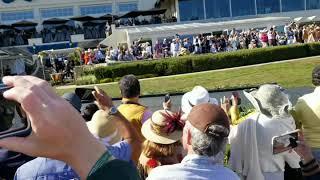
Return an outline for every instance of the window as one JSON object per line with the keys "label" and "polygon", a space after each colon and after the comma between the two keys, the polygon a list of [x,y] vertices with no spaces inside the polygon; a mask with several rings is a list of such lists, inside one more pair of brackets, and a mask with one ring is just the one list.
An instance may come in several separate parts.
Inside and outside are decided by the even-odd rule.
{"label": "window", "polygon": [[282,10],[283,12],[292,11],[304,10],[305,8],[305,3],[304,5],[305,1],[303,0],[282,0]]}
{"label": "window", "polygon": [[103,14],[112,13],[112,5],[110,4],[106,4],[102,5],[98,5],[88,6],[84,6],[80,7],[81,16],[82,15],[99,14]]}
{"label": "window", "polygon": [[1,13],[1,20],[4,21],[15,21],[29,19],[33,19],[34,17],[33,11],[29,10],[31,11],[23,11],[9,12],[5,12]]}
{"label": "window", "polygon": [[119,7],[119,12],[127,12],[131,11],[138,10],[138,6],[137,3],[121,3],[117,6]]}
{"label": "window", "polygon": [[313,9],[320,9],[320,0],[306,0],[307,6],[306,7],[308,10]]}
{"label": "window", "polygon": [[63,8],[58,8],[42,9],[40,11],[42,19],[43,18],[51,18],[58,17],[69,16],[73,16],[73,8],[71,7],[67,7]]}
{"label": "window", "polygon": [[229,0],[205,0],[206,16],[208,18],[215,18],[230,17],[230,7]]}
{"label": "window", "polygon": [[231,0],[232,10],[232,16],[242,16],[251,15],[255,15],[255,4],[254,0]]}
{"label": "window", "polygon": [[258,14],[264,14],[280,12],[280,1],[278,0],[257,0],[257,10]]}
{"label": "window", "polygon": [[201,0],[179,0],[179,4],[180,18],[181,21],[196,20],[204,19],[204,10],[203,1]]}

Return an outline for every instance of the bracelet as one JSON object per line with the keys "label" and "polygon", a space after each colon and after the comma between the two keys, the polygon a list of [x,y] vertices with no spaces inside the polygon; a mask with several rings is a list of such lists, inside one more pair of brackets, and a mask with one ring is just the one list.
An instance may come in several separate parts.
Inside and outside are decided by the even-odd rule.
{"label": "bracelet", "polygon": [[305,164],[301,161],[300,160],[299,165],[303,168],[307,167],[315,163],[316,163],[316,159],[313,158],[313,159]]}
{"label": "bracelet", "polygon": [[310,173],[314,171],[319,168],[319,166],[317,163],[316,165],[310,168],[306,169],[302,169],[302,172],[305,173]]}

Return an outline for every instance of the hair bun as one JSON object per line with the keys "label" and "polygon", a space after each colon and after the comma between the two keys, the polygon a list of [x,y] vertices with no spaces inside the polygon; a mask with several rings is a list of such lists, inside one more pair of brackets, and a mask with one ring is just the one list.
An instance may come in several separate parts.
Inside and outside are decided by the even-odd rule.
{"label": "hair bun", "polygon": [[229,133],[229,129],[221,125],[212,125],[208,127],[207,132],[208,135],[216,138],[223,138],[228,137]]}

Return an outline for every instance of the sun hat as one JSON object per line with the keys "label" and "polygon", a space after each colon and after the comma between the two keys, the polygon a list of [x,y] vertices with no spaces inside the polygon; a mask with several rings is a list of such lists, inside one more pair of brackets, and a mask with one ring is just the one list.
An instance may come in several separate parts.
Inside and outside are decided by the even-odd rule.
{"label": "sun hat", "polygon": [[120,141],[121,141],[122,138],[119,131],[118,130],[117,126],[115,126],[115,120],[111,119],[106,116],[108,116],[107,112],[106,112],[102,110],[99,110],[95,112],[91,120],[92,121],[87,122],[87,126],[90,132],[95,136],[106,143],[110,145],[112,145]]}
{"label": "sun hat", "polygon": [[67,101],[79,112],[81,111],[81,99],[74,93],[66,93],[61,97]]}
{"label": "sun hat", "polygon": [[[228,117],[222,108],[218,105],[216,105],[208,103],[205,103],[198,105],[193,108],[192,109],[187,118],[187,121],[190,122],[193,127],[204,133],[214,135],[212,136],[226,137],[229,135],[230,127],[229,119]],[[212,125],[219,125],[214,128],[208,128]]]}
{"label": "sun hat", "polygon": [[187,114],[190,112],[193,106],[198,105],[204,103],[218,104],[218,101],[214,98],[210,98],[210,96],[208,92],[204,87],[200,86],[195,86],[192,91],[185,93],[182,98],[181,103],[181,108],[184,113]]}
{"label": "sun hat", "polygon": [[142,126],[141,131],[143,136],[148,140],[155,143],[162,144],[172,144],[180,140],[182,136],[182,132],[184,124],[184,121],[181,120],[181,113],[174,113],[170,111],[166,110],[160,110],[155,112],[154,112],[150,119],[147,120]]}
{"label": "sun hat", "polygon": [[287,110],[286,109],[290,108],[291,104],[289,100],[288,95],[283,92],[284,90],[281,86],[274,84],[267,84],[260,86],[259,89],[254,89],[247,91],[248,90],[243,91],[243,92],[245,96],[250,102],[258,112],[260,112],[265,115],[271,117],[275,115],[279,115],[283,113],[281,111]]}

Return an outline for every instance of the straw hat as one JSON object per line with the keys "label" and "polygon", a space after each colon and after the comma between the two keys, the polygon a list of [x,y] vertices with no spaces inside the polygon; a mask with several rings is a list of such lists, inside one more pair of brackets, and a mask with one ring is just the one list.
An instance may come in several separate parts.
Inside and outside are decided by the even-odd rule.
{"label": "straw hat", "polygon": [[181,102],[181,107],[183,112],[187,114],[190,112],[193,106],[198,105],[204,103],[209,103],[218,105],[219,104],[217,100],[215,98],[211,98],[208,92],[204,87],[200,86],[195,86],[192,91],[188,92],[187,93],[183,95]]}
{"label": "straw hat", "polygon": [[115,125],[115,120],[108,118],[107,112],[106,112],[102,110],[99,110],[95,112],[91,120],[92,121],[87,122],[87,125],[90,132],[98,138],[102,139],[103,141],[107,141],[108,144],[111,145],[121,141],[122,138],[119,132],[117,127]]}
{"label": "straw hat", "polygon": [[155,143],[162,144],[172,144],[180,140],[182,136],[182,132],[184,124],[184,123],[181,119],[181,113],[175,113],[165,110],[161,110],[154,112],[151,118],[146,121],[143,125],[141,131],[144,137],[148,140]]}

